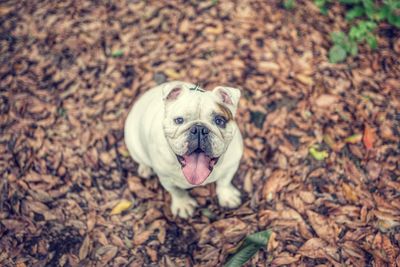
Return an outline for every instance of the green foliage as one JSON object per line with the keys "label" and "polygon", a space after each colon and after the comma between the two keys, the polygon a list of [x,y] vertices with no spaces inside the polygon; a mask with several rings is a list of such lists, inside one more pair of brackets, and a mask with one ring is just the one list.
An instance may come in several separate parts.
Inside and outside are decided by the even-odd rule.
{"label": "green foliage", "polygon": [[117,57],[122,57],[124,54],[125,53],[121,50],[116,50],[114,51],[113,51],[111,55],[116,58]]}
{"label": "green foliage", "polygon": [[[347,35],[343,32],[331,34],[331,39],[334,45],[330,48],[329,55],[329,60],[333,63],[337,63],[345,60],[349,55],[354,56],[358,54],[358,44],[367,43],[371,49],[377,49],[377,39],[374,32],[377,27],[377,23],[381,21],[386,21],[392,25],[400,28],[400,0],[386,0],[382,1],[366,0],[338,0],[341,4],[345,5],[347,9],[345,17],[351,24],[350,30]],[[327,14],[330,4],[334,1],[330,0],[314,0],[315,5],[320,8],[322,14]]]}
{"label": "green foliage", "polygon": [[347,56],[347,51],[342,47],[338,45],[334,45],[329,51],[329,61],[332,63],[337,63],[343,61]]}
{"label": "green foliage", "polygon": [[321,13],[325,15],[327,15],[328,11],[328,4],[332,1],[330,0],[314,0],[315,5],[318,7],[319,7]]}
{"label": "green foliage", "polygon": [[244,241],[237,250],[234,255],[229,258],[224,267],[239,267],[246,263],[260,248],[265,247],[268,243],[271,233],[269,229],[264,231],[258,232],[250,235],[246,237]]}
{"label": "green foliage", "polygon": [[292,9],[294,8],[296,4],[295,0],[284,0],[283,3],[283,7],[286,9]]}

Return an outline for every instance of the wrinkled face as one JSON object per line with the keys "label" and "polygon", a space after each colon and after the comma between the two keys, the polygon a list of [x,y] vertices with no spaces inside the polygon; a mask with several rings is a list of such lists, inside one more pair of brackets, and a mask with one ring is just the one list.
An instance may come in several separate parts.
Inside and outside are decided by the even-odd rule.
{"label": "wrinkled face", "polygon": [[226,87],[218,87],[209,92],[199,89],[193,90],[194,86],[179,84],[173,84],[164,89],[165,115],[163,126],[166,137],[182,168],[183,173],[189,183],[196,185],[203,183],[210,174],[215,164],[217,164],[219,158],[226,150],[234,135],[236,128],[234,117],[241,92],[237,89]]}

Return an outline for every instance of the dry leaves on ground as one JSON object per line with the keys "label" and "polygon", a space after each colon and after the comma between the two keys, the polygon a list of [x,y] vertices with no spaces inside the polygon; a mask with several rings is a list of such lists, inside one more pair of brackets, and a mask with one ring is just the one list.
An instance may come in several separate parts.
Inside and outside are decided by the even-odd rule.
{"label": "dry leaves on ground", "polygon": [[[220,266],[246,235],[272,227],[275,234],[271,247],[260,250],[246,266],[396,266],[400,266],[400,146],[400,65],[400,31],[382,23],[379,27],[378,51],[371,51],[362,46],[358,56],[342,64],[333,65],[327,62],[327,50],[330,46],[329,33],[333,30],[347,30],[342,8],[334,4],[328,16],[321,15],[312,1],[300,1],[295,10],[285,10],[277,1],[170,1],[167,6],[161,1],[111,1],[99,3],[88,1],[34,1],[4,2],[0,8],[0,242],[0,266]],[[129,108],[138,96],[155,85],[173,79],[180,79],[199,84],[209,90],[221,84],[242,88],[242,96],[236,119],[244,137],[245,153],[234,182],[243,193],[243,204],[235,210],[222,209],[217,204],[214,184],[190,191],[200,205],[193,218],[186,221],[173,218],[169,208],[170,198],[155,178],[144,180],[137,177],[137,166],[129,156],[123,140],[123,124]],[[309,154],[312,146],[323,156]]]}

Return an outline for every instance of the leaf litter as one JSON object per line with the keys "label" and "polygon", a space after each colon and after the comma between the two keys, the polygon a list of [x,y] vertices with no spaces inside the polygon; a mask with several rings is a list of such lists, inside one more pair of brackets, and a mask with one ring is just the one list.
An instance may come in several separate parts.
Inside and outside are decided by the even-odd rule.
{"label": "leaf litter", "polygon": [[[400,141],[399,98],[400,70],[398,62],[400,33],[383,24],[381,30],[390,33],[379,38],[377,52],[360,46],[359,56],[339,65],[328,63],[329,34],[332,28],[345,31],[344,10],[336,6],[328,17],[321,15],[310,0],[287,11],[278,3],[248,0],[236,3],[227,1],[172,2],[165,6],[162,2],[121,1],[98,5],[85,1],[5,3],[1,9],[1,28],[5,34],[0,37],[0,176],[0,266],[223,266],[245,237],[270,228],[273,232],[267,249],[259,249],[244,266],[339,266],[393,266],[400,264],[400,190],[399,145]],[[135,98],[151,87],[170,79],[184,79],[209,89],[222,84],[242,88],[242,96],[236,119],[244,137],[245,152],[234,182],[243,193],[241,206],[233,211],[218,207],[214,184],[189,191],[200,205],[194,216],[187,221],[173,218],[169,209],[170,197],[155,178],[143,180],[137,176],[137,166],[130,158],[123,140],[123,122]],[[310,156],[310,150],[315,144],[319,145]]]}

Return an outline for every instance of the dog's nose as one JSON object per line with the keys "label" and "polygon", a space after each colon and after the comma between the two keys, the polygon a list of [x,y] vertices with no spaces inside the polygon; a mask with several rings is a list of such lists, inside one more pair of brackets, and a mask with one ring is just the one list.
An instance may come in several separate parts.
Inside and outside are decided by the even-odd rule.
{"label": "dog's nose", "polygon": [[191,129],[190,128],[190,132],[192,135],[196,135],[200,137],[208,135],[209,131],[209,129],[201,125],[193,125]]}

